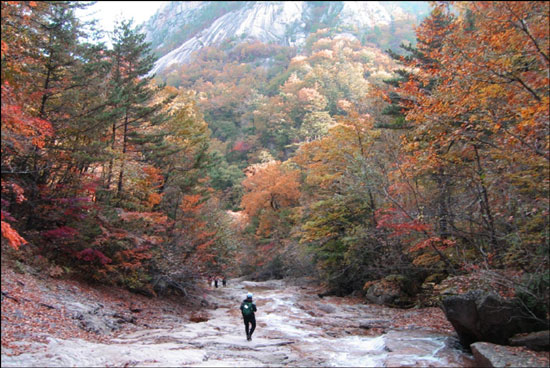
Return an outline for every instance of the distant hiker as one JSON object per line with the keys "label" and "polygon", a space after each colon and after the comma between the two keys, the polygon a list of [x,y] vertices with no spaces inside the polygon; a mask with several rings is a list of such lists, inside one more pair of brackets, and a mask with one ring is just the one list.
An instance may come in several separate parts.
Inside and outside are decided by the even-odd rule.
{"label": "distant hiker", "polygon": [[[242,313],[244,321],[245,326],[245,330],[247,337],[248,342],[252,339],[252,335],[255,329],[256,325],[255,317],[255,313],[257,310],[255,303],[254,304],[252,300],[253,294],[249,292],[245,300],[241,304],[240,309]],[[249,327],[250,324],[250,329]]]}
{"label": "distant hiker", "polygon": [[218,288],[218,278],[216,277],[214,281],[215,288]]}
{"label": "distant hiker", "polygon": [[227,283],[226,277],[224,276],[222,280],[222,283],[223,287],[226,287]]}

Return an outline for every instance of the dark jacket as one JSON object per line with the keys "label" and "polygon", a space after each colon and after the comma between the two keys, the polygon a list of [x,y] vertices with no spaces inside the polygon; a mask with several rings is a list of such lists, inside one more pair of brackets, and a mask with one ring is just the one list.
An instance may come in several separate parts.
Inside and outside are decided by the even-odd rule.
{"label": "dark jacket", "polygon": [[240,309],[244,317],[244,309],[247,308],[248,308],[248,303],[251,303],[252,311],[253,311],[252,316],[254,316],[254,312],[258,311],[254,302],[252,302],[252,299],[248,298],[244,300],[243,301],[241,304]]}

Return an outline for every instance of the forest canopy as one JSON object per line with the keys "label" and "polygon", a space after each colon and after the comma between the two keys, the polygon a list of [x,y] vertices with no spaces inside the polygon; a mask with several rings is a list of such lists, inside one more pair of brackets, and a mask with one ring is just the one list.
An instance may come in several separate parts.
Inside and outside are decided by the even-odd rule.
{"label": "forest canopy", "polygon": [[300,48],[235,40],[197,52],[188,64],[176,65],[159,76],[147,76],[157,60],[140,29],[130,22],[121,22],[114,28],[111,48],[94,41],[93,27],[82,23],[75,15],[82,2],[2,1],[2,140],[1,144],[2,196],[2,249],[25,262],[34,262],[51,275],[74,275],[152,295],[171,291],[184,293],[185,285],[209,274],[254,274],[258,277],[313,275],[344,294],[363,289],[364,283],[400,273],[419,284],[432,275],[454,275],[480,270],[515,270],[525,276],[525,287],[538,302],[548,302],[549,200],[549,2],[437,2],[416,30],[414,43],[403,28],[396,27],[384,42],[375,42],[371,33],[352,38],[329,28],[318,28]]}

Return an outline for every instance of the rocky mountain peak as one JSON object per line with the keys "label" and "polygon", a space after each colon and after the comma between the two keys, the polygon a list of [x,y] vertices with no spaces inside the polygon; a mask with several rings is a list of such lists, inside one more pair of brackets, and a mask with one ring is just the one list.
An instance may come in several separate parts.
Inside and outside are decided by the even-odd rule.
{"label": "rocky mountain peak", "polygon": [[414,15],[402,7],[399,2],[351,1],[312,2],[306,1],[250,1],[242,2],[218,1],[197,1],[195,2],[169,2],[146,23],[147,40],[151,42],[155,51],[161,56],[151,73],[158,73],[173,64],[180,64],[188,61],[192,53],[204,47],[219,44],[228,39],[247,41],[256,40],[266,43],[274,43],[287,46],[301,46],[309,34],[322,26],[336,27],[359,31],[364,31],[380,25],[388,25],[394,20]]}

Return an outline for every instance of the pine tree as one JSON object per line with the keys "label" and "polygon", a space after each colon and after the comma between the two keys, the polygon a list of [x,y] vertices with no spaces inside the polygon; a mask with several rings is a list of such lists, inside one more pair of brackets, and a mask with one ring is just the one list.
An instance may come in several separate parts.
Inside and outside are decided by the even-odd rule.
{"label": "pine tree", "polygon": [[112,122],[110,142],[111,157],[107,171],[105,182],[105,188],[110,189],[115,171],[115,160],[118,161],[117,197],[122,198],[124,189],[124,178],[127,161],[131,159],[131,153],[139,152],[139,148],[148,140],[139,130],[147,124],[156,125],[165,118],[160,112],[162,105],[158,104],[151,105],[151,101],[158,88],[152,86],[151,82],[154,76],[146,76],[153,67],[156,59],[152,53],[148,43],[144,41],[145,35],[139,32],[139,29],[133,27],[133,21],[125,21],[116,25],[113,36],[113,49],[110,53],[110,58],[112,65],[112,75],[109,88],[109,99],[114,118]]}

